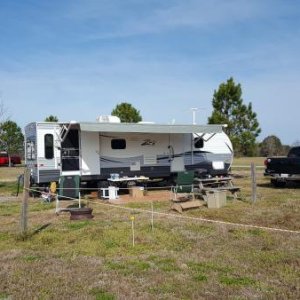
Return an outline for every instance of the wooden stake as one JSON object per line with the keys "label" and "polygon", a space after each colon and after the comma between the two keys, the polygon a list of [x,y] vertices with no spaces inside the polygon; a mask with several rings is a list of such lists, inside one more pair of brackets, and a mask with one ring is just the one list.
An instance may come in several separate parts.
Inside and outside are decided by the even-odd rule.
{"label": "wooden stake", "polygon": [[134,216],[131,216],[130,218],[132,222],[132,242],[133,248],[135,246],[135,242],[134,227],[134,218],[135,220]]}
{"label": "wooden stake", "polygon": [[59,196],[57,192],[56,194],[56,208],[55,213],[58,214],[60,210],[59,205]]}
{"label": "wooden stake", "polygon": [[29,195],[30,177],[30,170],[26,168],[25,170],[24,179],[24,183],[23,196],[21,212],[21,233],[24,237],[25,236],[27,232],[27,228],[28,210],[28,201]]}
{"label": "wooden stake", "polygon": [[154,214],[153,201],[151,201],[151,213],[152,211],[151,216],[151,228],[153,232],[154,226]]}
{"label": "wooden stake", "polygon": [[252,203],[255,203],[257,199],[257,193],[256,176],[256,167],[254,163],[252,161],[251,166],[251,173],[252,189]]}

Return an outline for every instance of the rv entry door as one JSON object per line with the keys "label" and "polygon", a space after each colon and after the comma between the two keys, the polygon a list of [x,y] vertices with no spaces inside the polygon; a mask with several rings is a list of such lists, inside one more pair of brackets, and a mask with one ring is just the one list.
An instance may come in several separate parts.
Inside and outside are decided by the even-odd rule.
{"label": "rv entry door", "polygon": [[65,139],[61,144],[61,155],[62,167],[62,171],[78,171],[80,170],[79,157],[79,133],[77,129],[70,129]]}

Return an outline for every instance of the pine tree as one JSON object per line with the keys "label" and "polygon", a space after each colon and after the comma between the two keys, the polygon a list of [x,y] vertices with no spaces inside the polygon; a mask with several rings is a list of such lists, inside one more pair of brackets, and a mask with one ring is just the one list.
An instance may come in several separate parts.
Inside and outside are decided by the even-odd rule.
{"label": "pine tree", "polygon": [[46,117],[44,121],[47,122],[58,122],[58,120],[57,116],[52,115],[48,115],[50,116]]}
{"label": "pine tree", "polygon": [[248,105],[243,104],[241,84],[235,84],[234,80],[231,76],[226,83],[221,83],[217,91],[214,91],[213,99],[212,100],[213,110],[212,114],[208,119],[208,124],[226,124],[225,132],[227,133],[233,144],[236,153],[240,155],[251,156],[255,155],[256,145],[256,138],[261,131],[256,114],[252,109],[251,101]]}
{"label": "pine tree", "polygon": [[122,103],[117,105],[113,110],[111,114],[120,118],[121,122],[136,123],[143,120],[142,119],[142,118],[139,111],[130,104],[128,103],[124,102]]}

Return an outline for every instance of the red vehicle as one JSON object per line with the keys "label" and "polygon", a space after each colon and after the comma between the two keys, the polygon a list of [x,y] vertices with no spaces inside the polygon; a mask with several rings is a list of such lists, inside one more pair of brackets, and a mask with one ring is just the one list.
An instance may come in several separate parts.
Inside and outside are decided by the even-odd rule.
{"label": "red vehicle", "polygon": [[[0,166],[8,166],[9,164],[9,157],[7,152],[5,151],[0,151]],[[10,157],[11,161],[11,165],[21,164],[21,157],[17,155],[13,155],[11,156]]]}

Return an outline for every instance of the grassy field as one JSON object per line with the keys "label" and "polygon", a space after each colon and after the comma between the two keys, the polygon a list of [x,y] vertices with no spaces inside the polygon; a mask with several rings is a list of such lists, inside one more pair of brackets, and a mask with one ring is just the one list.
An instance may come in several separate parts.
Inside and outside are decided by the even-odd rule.
{"label": "grassy field", "polygon": [[18,176],[24,173],[24,167],[20,166],[14,167],[8,168],[10,167],[2,167],[1,165],[0,170],[0,182],[11,182],[16,181]]}
{"label": "grassy field", "polygon": [[[1,175],[0,195],[4,196],[0,205],[0,299],[189,299],[300,299],[300,233],[279,232],[231,225],[217,224],[182,218],[170,210],[170,201],[154,201],[154,211],[173,215],[168,217],[160,215],[154,215],[154,229],[151,228],[151,214],[143,212],[137,209],[150,210],[151,204],[142,200],[138,202],[112,206],[98,200],[91,200],[86,204],[93,208],[94,219],[90,221],[70,221],[67,212],[56,216],[54,212],[55,204],[42,203],[39,199],[30,199],[29,212],[29,237],[23,240],[19,233],[21,199],[5,200],[5,195],[9,195],[8,183],[3,181]],[[251,182],[248,168],[235,168],[232,173],[239,175],[235,180],[235,184],[241,187],[241,200],[229,199],[227,206],[220,209],[208,209],[204,207],[184,212],[183,216],[278,228],[296,231],[300,231],[300,188],[293,186],[283,189],[274,189],[262,174],[264,170],[258,169],[257,180],[258,198],[255,204],[251,204]],[[132,245],[131,216],[135,217],[135,246]],[[249,165],[250,161],[239,159],[239,165]],[[256,158],[255,163],[259,166],[260,159]]]}
{"label": "grassy field", "polygon": [[238,166],[249,166],[250,168],[251,163],[253,163],[257,166],[261,167],[264,166],[264,160],[267,158],[263,157],[237,157],[239,158],[234,158],[233,165],[233,167]]}

